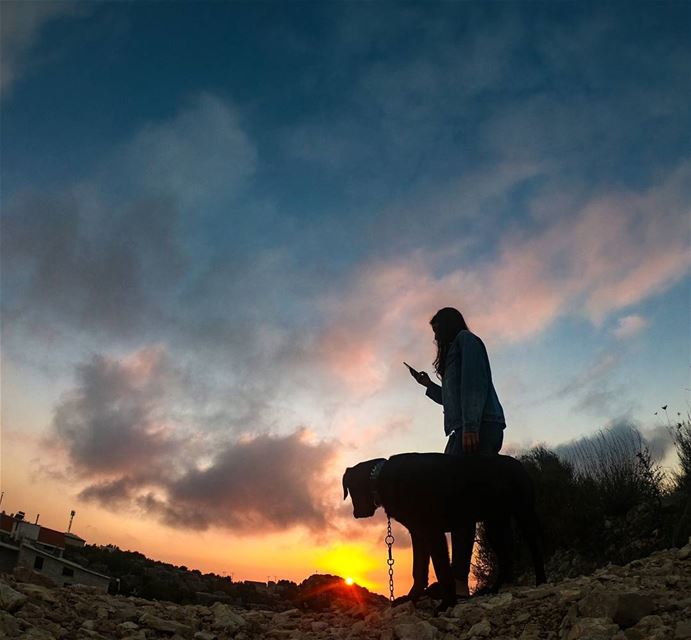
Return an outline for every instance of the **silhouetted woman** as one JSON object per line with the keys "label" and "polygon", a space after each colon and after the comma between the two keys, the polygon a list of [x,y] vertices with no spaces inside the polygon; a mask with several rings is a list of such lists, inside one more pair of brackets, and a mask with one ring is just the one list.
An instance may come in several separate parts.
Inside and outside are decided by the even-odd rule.
{"label": "silhouetted woman", "polygon": [[[442,385],[435,384],[423,370],[413,376],[418,383],[426,387],[426,395],[444,408],[444,430],[448,438],[445,453],[455,455],[480,454],[497,454],[501,449],[505,424],[504,412],[493,385],[488,355],[482,340],[470,331],[461,313],[456,309],[447,307],[438,311],[430,321],[434,333],[437,349],[434,367]],[[457,586],[458,595],[468,596],[467,585],[476,526],[472,523],[465,528],[452,532],[453,561],[452,567]]]}

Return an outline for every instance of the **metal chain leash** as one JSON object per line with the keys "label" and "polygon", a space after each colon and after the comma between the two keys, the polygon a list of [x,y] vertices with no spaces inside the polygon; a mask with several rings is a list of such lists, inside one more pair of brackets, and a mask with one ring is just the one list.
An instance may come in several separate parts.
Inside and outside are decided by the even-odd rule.
{"label": "metal chain leash", "polygon": [[388,557],[387,561],[388,567],[390,595],[390,601],[393,605],[394,597],[394,573],[393,566],[395,562],[392,555],[392,547],[395,540],[394,536],[392,535],[391,522],[390,516],[387,515],[387,534],[384,540],[388,547]]}

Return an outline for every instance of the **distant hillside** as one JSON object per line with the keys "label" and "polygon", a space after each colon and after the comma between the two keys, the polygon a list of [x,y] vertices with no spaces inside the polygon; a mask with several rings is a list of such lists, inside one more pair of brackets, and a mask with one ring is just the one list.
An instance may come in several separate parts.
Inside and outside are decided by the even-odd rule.
{"label": "distant hillside", "polygon": [[207,573],[150,559],[138,552],[121,550],[113,545],[88,545],[81,549],[67,551],[65,555],[70,559],[94,570],[112,577],[110,592],[126,596],[137,596],[148,599],[162,600],[182,604],[223,602],[243,606],[257,606],[279,610],[297,606],[301,608],[326,608],[334,601],[378,603],[387,601],[384,597],[372,593],[358,585],[346,585],[341,577],[326,575],[313,575],[300,584],[286,580],[267,584],[252,582],[233,582],[230,577]]}

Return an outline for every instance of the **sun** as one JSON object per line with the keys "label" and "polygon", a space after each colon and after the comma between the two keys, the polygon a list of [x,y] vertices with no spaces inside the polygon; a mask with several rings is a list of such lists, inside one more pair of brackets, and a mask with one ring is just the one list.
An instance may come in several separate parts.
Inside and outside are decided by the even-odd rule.
{"label": "sun", "polygon": [[336,544],[320,551],[315,563],[321,572],[343,577],[343,586],[350,586],[357,585],[371,590],[378,588],[378,584],[369,580],[369,576],[379,568],[380,562],[370,552],[368,547],[354,543],[348,544]]}

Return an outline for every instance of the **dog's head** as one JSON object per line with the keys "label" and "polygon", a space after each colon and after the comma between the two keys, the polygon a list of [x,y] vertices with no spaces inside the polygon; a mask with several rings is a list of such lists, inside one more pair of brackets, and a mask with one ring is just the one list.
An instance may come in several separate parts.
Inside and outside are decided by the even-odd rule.
{"label": "dog's head", "polygon": [[375,502],[374,498],[373,489],[370,479],[373,467],[385,459],[376,459],[362,462],[353,467],[348,467],[343,476],[344,501],[350,493],[353,504],[353,514],[355,518],[362,518],[371,517],[375,512],[378,506]]}

